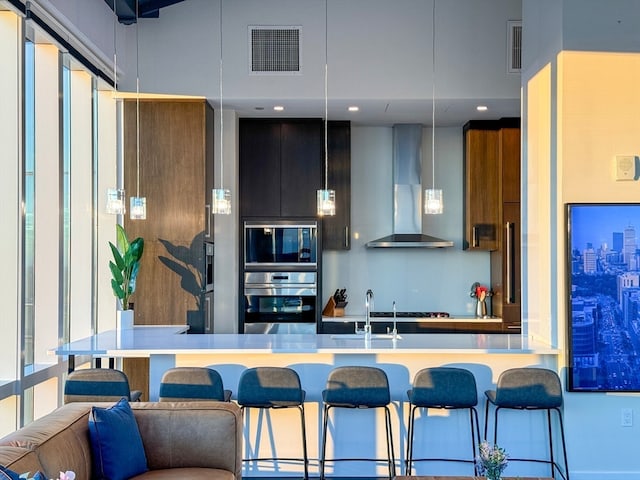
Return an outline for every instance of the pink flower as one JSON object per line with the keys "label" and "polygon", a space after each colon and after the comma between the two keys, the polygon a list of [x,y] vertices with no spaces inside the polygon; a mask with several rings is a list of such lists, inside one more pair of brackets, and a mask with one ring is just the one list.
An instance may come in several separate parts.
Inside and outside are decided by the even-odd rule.
{"label": "pink flower", "polygon": [[72,471],[67,471],[65,472],[60,472],[60,475],[58,480],[75,480],[75,473]]}

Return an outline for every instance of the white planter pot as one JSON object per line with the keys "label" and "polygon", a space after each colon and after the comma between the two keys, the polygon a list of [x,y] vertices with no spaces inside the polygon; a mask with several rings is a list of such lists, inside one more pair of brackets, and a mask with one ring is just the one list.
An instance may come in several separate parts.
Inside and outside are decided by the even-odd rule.
{"label": "white planter pot", "polygon": [[134,310],[128,309],[130,310],[117,310],[116,329],[120,330],[125,329],[129,329],[133,328],[134,324]]}

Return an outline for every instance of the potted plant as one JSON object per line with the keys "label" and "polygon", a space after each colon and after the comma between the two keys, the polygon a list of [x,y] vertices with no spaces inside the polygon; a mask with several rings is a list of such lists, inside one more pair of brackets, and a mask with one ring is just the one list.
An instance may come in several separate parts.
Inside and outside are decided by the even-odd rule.
{"label": "potted plant", "polygon": [[139,237],[130,242],[127,237],[125,230],[121,225],[116,224],[116,246],[111,241],[109,243],[113,256],[113,261],[108,262],[112,275],[111,284],[114,294],[120,303],[120,306],[118,327],[123,328],[129,328],[133,326],[133,310],[129,309],[130,304],[129,301],[136,288],[136,281],[144,246],[144,240]]}

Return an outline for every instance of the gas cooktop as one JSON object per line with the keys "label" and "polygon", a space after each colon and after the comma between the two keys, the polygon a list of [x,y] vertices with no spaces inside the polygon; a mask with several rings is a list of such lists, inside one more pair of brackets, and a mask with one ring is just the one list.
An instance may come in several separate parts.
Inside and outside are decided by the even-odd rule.
{"label": "gas cooktop", "polygon": [[[396,318],[450,318],[450,314],[447,312],[424,311],[422,312],[396,312]],[[394,314],[393,312],[370,312],[370,318],[393,318]]]}

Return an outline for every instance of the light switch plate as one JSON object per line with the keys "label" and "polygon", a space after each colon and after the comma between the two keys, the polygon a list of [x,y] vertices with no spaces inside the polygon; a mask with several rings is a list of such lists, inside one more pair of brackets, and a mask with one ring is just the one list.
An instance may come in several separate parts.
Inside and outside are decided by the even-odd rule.
{"label": "light switch plate", "polygon": [[636,176],[635,157],[631,155],[615,155],[615,181],[630,181],[634,180]]}

